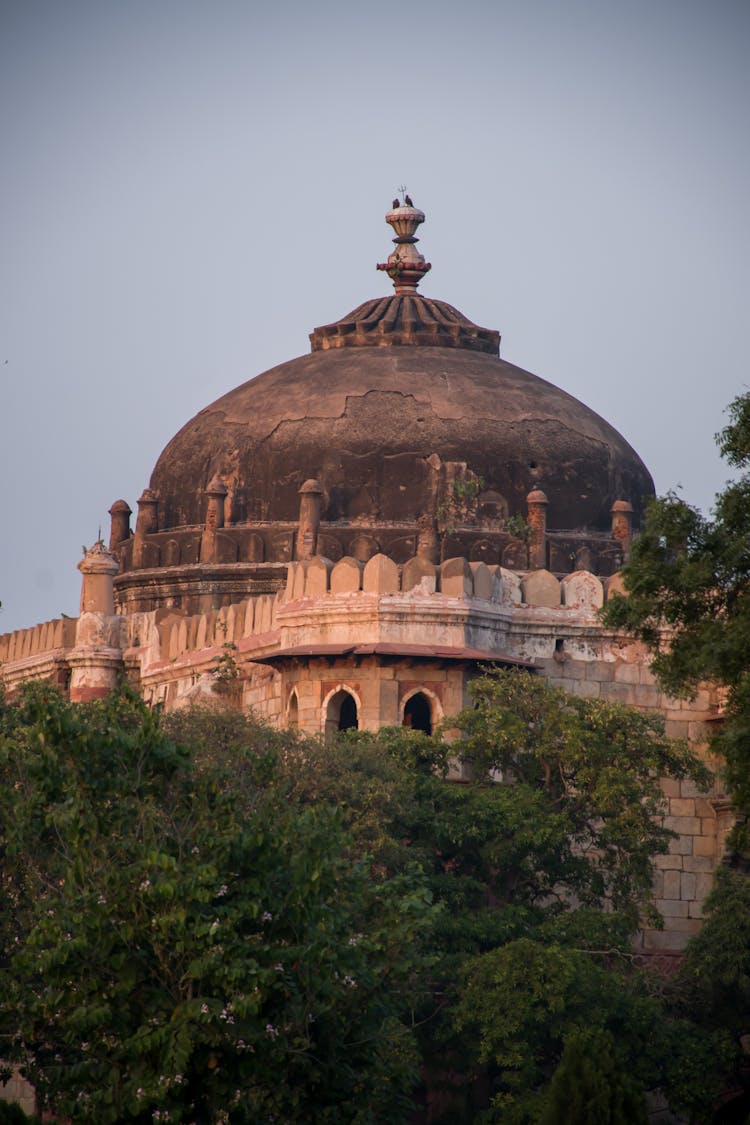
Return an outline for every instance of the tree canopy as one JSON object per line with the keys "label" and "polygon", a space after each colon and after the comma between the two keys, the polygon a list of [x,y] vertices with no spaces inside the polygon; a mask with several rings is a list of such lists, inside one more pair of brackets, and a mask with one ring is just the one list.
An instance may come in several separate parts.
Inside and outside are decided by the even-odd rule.
{"label": "tree canopy", "polygon": [[494,672],[475,680],[473,705],[454,721],[472,780],[456,785],[444,780],[455,745],[411,731],[351,732],[327,743],[273,731],[244,715],[193,710],[162,717],[127,695],[73,708],[46,687],[0,707],[0,1020],[5,1056],[20,1062],[37,1087],[44,1107],[82,1122],[407,1122],[427,1102],[434,1122],[539,1122],[579,1069],[583,1039],[606,1061],[606,1077],[590,1094],[614,1107],[642,1106],[645,1091],[657,1088],[697,1121],[706,1120],[726,1058],[721,1027],[703,1030],[691,1019],[683,993],[675,1000],[633,958],[631,936],[651,907],[652,860],[671,837],[651,816],[660,809],[659,776],[704,776],[684,745],[666,739],[659,719],[600,701],[572,698],[523,672]]}
{"label": "tree canopy", "polygon": [[709,745],[723,765],[727,788],[737,811],[737,821],[729,839],[728,867],[718,869],[715,887],[704,905],[707,917],[702,930],[689,945],[683,978],[705,1026],[730,1031],[739,1051],[738,1085],[746,1084],[743,1045],[750,1027],[750,880],[746,877],[750,858],[750,587],[750,392],[735,398],[728,408],[729,423],[716,437],[720,453],[738,474],[717,497],[713,511],[708,518],[673,493],[653,502],[647,510],[644,529],[633,545],[631,559],[623,569],[626,597],[613,598],[606,606],[603,619],[613,626],[627,630],[647,644],[653,653],[652,669],[664,687],[674,695],[692,695],[702,682],[711,681],[727,692],[721,723],[716,726]]}
{"label": "tree canopy", "polygon": [[737,397],[728,408],[730,423],[716,436],[720,453],[739,474],[717,497],[712,515],[707,517],[673,493],[652,502],[646,513],[645,526],[633,544],[631,557],[622,572],[628,597],[614,597],[605,608],[604,619],[613,626],[627,630],[645,642],[653,652],[652,669],[665,688],[675,695],[691,695],[702,681],[713,681],[728,689],[724,721],[714,740],[714,748],[725,762],[728,785],[739,809],[750,809],[750,392]]}
{"label": "tree canopy", "polygon": [[420,874],[405,868],[394,877],[372,881],[366,862],[347,855],[340,817],[330,803],[297,810],[284,805],[273,782],[275,740],[263,729],[237,727],[221,748],[179,745],[140,703],[127,696],[73,708],[44,688],[29,691],[21,706],[3,709],[0,754],[2,835],[3,1031],[41,1096],[42,1104],[77,1121],[261,1122],[274,1120],[375,1122],[402,1119],[416,1059],[402,1014],[422,940],[430,924],[429,892]]}

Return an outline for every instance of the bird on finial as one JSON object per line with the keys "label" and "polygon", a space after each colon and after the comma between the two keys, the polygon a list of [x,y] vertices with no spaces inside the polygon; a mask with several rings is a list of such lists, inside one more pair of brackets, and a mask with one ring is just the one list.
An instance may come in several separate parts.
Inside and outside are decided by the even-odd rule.
{"label": "bird on finial", "polygon": [[400,202],[398,198],[395,198],[392,203],[392,208],[395,209],[401,206]]}
{"label": "bird on finial", "polygon": [[411,198],[408,194],[405,194],[404,199],[405,205],[409,207],[413,207],[414,206],[413,202]]}

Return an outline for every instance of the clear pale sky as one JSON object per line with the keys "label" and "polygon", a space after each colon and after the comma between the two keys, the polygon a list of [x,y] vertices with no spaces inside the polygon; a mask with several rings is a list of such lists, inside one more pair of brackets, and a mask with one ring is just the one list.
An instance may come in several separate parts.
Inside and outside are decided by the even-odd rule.
{"label": "clear pale sky", "polygon": [[427,213],[420,248],[434,266],[421,291],[456,305],[476,323],[502,332],[501,355],[559,385],[607,418],[633,445],[653,472],[658,493],[680,486],[685,499],[707,511],[728,475],[712,442],[728,402],[750,384],[747,363],[750,161],[750,5],[744,0],[483,0],[416,0],[399,4],[287,0],[5,0],[0,6],[0,600],[0,633],[78,610],[80,548],[109,533],[108,507],[121,496],[134,508],[161,449],[191,415],[235,385],[309,348],[307,332],[390,288],[375,266],[392,248],[383,217],[400,183]]}

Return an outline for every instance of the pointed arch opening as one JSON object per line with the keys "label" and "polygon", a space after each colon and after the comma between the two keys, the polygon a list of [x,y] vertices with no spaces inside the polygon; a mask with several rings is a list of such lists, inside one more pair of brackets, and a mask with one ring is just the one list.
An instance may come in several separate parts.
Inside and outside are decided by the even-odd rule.
{"label": "pointed arch opening", "polygon": [[287,725],[289,729],[298,729],[299,725],[299,704],[296,690],[293,690],[290,695],[287,713]]}
{"label": "pointed arch opening", "polygon": [[325,733],[328,738],[338,732],[353,729],[358,729],[359,725],[357,701],[351,693],[345,689],[340,689],[329,698],[326,709],[325,718]]}
{"label": "pointed arch opening", "polygon": [[433,713],[432,702],[424,692],[416,692],[408,698],[404,705],[403,718],[403,726],[431,735],[433,731]]}

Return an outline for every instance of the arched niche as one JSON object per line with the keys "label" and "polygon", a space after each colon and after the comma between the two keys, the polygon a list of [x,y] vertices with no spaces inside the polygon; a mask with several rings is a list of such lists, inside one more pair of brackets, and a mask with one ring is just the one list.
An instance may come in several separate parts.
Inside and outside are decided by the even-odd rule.
{"label": "arched niche", "polygon": [[290,729],[298,729],[299,725],[299,706],[297,692],[295,688],[290,695],[287,711],[287,727]]}
{"label": "arched niche", "polygon": [[424,691],[417,691],[410,695],[404,703],[402,725],[410,729],[421,731],[429,735],[433,734],[434,722],[434,708],[433,701]]}
{"label": "arched niche", "polygon": [[483,523],[495,524],[507,518],[509,509],[507,501],[503,495],[493,490],[485,490],[478,495],[476,503],[476,517],[478,522]]}
{"label": "arched niche", "polygon": [[352,692],[342,687],[330,695],[325,706],[325,732],[326,738],[332,737],[338,732],[359,728],[359,711],[357,701]]}

